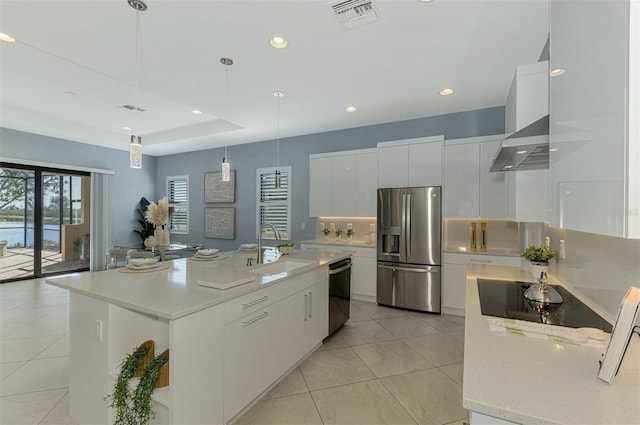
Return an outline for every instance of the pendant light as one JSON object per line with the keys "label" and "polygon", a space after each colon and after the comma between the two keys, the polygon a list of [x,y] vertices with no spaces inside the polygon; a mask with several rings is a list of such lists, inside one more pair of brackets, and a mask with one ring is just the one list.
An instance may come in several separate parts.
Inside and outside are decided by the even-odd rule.
{"label": "pendant light", "polygon": [[279,151],[280,137],[280,98],[284,97],[284,93],[280,91],[274,91],[273,94],[277,99],[277,157],[277,161],[275,175],[275,188],[281,188],[281,174],[279,169],[280,165],[280,155]]}
{"label": "pendant light", "polygon": [[230,181],[230,165],[227,152],[228,144],[228,140],[227,136],[228,130],[228,109],[229,89],[229,85],[228,72],[229,66],[233,65],[232,59],[228,58],[221,58],[220,61],[225,67],[225,150],[223,159],[222,164],[222,181],[226,182]]}
{"label": "pendant light", "polygon": [[[136,72],[135,101],[134,107],[135,109],[134,131],[138,133],[138,114],[140,111],[138,104],[139,80],[139,50],[140,28],[140,19],[139,12],[147,10],[147,5],[141,0],[128,0],[128,4],[134,9],[136,10],[136,41],[135,50]],[[142,142],[141,137],[134,134],[131,135],[130,150],[130,167],[133,168],[138,169],[142,168]]]}

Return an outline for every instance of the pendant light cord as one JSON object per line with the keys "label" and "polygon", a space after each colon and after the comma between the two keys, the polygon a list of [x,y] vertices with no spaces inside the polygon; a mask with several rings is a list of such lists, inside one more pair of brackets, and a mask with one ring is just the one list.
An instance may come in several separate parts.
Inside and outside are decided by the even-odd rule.
{"label": "pendant light cord", "polygon": [[279,169],[280,163],[280,155],[279,151],[280,137],[280,97],[282,96],[277,96],[277,166]]}
{"label": "pendant light cord", "polygon": [[229,65],[225,65],[225,151],[224,156],[228,162],[227,150],[228,140],[228,106],[229,90],[228,71]]}
{"label": "pendant light cord", "polygon": [[136,40],[135,55],[136,69],[135,92],[135,105],[134,134],[139,137],[138,126],[138,115],[140,111],[139,108],[139,75],[140,65],[139,50],[140,28],[140,10],[136,8]]}

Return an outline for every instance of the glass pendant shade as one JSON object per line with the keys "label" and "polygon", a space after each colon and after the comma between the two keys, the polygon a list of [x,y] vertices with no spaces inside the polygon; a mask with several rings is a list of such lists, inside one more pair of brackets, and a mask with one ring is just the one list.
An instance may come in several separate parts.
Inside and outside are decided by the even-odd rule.
{"label": "glass pendant shade", "polygon": [[142,146],[141,137],[139,136],[131,135],[130,152],[130,168],[138,169],[142,168]]}
{"label": "glass pendant shade", "polygon": [[229,163],[227,158],[225,157],[223,158],[222,167],[222,181],[226,182],[230,181],[230,163]]}
{"label": "glass pendant shade", "polygon": [[277,188],[281,188],[281,174],[279,170],[276,170],[275,173],[275,187]]}

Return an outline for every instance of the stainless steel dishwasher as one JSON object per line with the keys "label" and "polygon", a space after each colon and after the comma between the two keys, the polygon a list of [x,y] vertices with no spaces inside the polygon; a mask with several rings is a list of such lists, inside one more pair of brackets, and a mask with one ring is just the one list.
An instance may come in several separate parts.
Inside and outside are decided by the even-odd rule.
{"label": "stainless steel dishwasher", "polygon": [[348,320],[350,315],[350,284],[352,263],[351,258],[335,262],[329,265],[329,331],[328,335],[332,334]]}

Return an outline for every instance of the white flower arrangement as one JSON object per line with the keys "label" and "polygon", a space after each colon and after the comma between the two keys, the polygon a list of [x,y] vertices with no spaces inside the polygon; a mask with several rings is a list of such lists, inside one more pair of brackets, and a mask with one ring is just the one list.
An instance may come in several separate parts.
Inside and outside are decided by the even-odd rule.
{"label": "white flower arrangement", "polygon": [[151,202],[148,206],[145,216],[147,222],[151,223],[157,226],[165,225],[168,221],[169,217],[169,204],[167,199],[165,195],[157,204],[155,202]]}

